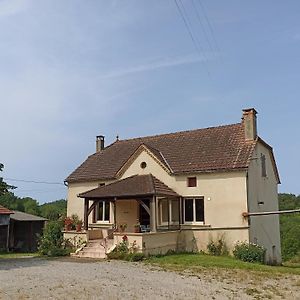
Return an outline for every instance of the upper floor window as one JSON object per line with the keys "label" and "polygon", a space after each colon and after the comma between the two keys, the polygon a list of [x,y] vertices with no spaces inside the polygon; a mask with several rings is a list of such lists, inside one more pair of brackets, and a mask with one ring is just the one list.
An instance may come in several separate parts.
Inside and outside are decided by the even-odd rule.
{"label": "upper floor window", "polygon": [[266,166],[266,158],[264,154],[261,154],[261,170],[262,174],[261,172],[262,177],[267,177]]}
{"label": "upper floor window", "polygon": [[203,197],[201,198],[185,198],[184,201],[184,223],[204,223],[204,199]]}
{"label": "upper floor window", "polygon": [[197,177],[188,177],[187,180],[187,186],[190,187],[196,187],[197,185]]}

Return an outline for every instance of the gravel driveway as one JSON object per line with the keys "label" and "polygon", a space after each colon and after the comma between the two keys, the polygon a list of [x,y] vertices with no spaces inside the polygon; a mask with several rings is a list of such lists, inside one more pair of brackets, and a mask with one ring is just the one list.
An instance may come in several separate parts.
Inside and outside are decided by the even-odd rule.
{"label": "gravel driveway", "polygon": [[261,280],[260,276],[249,276],[247,272],[234,271],[206,270],[196,276],[187,274],[180,274],[173,272],[169,272],[141,263],[133,263],[117,261],[101,261],[81,260],[68,258],[58,259],[26,258],[22,259],[0,259],[0,299],[254,299],[275,298],[300,299],[300,276],[284,275],[276,278]]}

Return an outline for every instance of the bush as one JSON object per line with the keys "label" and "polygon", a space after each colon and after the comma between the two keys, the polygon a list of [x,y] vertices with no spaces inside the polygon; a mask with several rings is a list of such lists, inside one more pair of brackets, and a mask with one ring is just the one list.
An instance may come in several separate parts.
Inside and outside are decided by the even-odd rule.
{"label": "bush", "polygon": [[62,256],[69,255],[71,251],[71,248],[67,246],[67,241],[63,238],[62,227],[62,223],[58,221],[52,221],[47,224],[43,231],[43,235],[41,237],[39,241],[39,245],[38,250],[40,254],[50,256]]}
{"label": "bush", "polygon": [[143,253],[138,253],[138,248],[135,240],[128,248],[128,240],[126,235],[123,236],[123,241],[117,245],[115,249],[111,252],[106,255],[110,259],[116,259],[130,261],[139,261],[143,260],[145,256],[144,255]]}
{"label": "bush", "polygon": [[228,255],[228,249],[225,241],[223,236],[216,241],[211,240],[207,246],[208,253],[211,255],[218,256],[224,255]]}
{"label": "bush", "polygon": [[240,260],[247,262],[257,262],[264,263],[266,249],[263,247],[255,244],[243,242],[235,245],[233,252],[234,257]]}

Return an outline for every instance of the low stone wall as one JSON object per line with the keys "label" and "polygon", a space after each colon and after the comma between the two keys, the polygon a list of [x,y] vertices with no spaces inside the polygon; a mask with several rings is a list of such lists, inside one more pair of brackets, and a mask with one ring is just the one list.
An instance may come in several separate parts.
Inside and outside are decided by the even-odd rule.
{"label": "low stone wall", "polygon": [[178,251],[183,250],[182,245],[183,247],[182,233],[178,231],[171,231],[167,232],[145,233],[114,233],[114,243],[117,244],[121,243],[125,234],[128,241],[128,246],[131,247],[135,244],[138,252],[142,252],[146,255],[164,254],[170,251]]}
{"label": "low stone wall", "polygon": [[65,239],[68,239],[73,246],[76,247],[81,244],[85,242],[87,242],[87,232],[85,231],[78,232],[74,231],[63,231],[63,235]]}

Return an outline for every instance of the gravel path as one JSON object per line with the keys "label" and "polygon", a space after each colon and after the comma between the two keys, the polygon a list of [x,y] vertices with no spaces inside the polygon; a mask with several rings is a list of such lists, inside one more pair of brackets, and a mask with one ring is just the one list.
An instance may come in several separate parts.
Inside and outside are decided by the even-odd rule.
{"label": "gravel path", "polygon": [[117,261],[99,261],[68,259],[21,258],[0,260],[0,299],[254,299],[262,299],[266,298],[279,299],[300,299],[300,276],[282,276],[275,278],[262,280],[260,276],[256,277],[241,271],[222,271],[206,270],[196,276],[164,271],[160,269],[140,263],[132,263]]}

